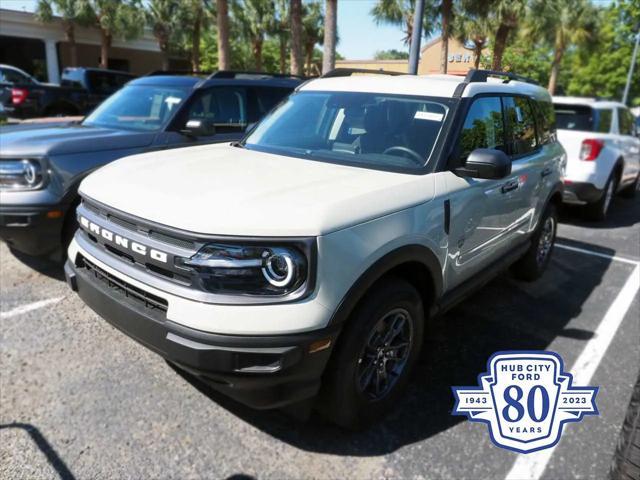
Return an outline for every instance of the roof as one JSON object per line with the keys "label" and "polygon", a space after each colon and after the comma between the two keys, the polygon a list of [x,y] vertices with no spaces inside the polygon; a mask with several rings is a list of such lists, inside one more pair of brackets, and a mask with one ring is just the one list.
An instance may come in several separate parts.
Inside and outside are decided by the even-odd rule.
{"label": "roof", "polygon": [[66,67],[63,69],[63,73],[66,71],[74,71],[78,70],[90,72],[102,72],[115,74],[132,77],[133,78],[137,76],[129,72],[118,70],[111,69],[107,69],[92,67]]}
{"label": "roof", "polygon": [[616,101],[601,99],[594,97],[583,97],[561,96],[552,96],[553,103],[572,105],[580,105],[589,106],[593,108],[603,108],[626,107],[623,103]]}
{"label": "roof", "polygon": [[[355,75],[348,77],[321,78],[305,83],[300,89],[307,91],[345,91],[413,95],[451,98],[459,85],[464,82],[465,78],[461,76],[451,75],[378,75],[373,74],[369,75]],[[485,82],[472,82],[467,85],[462,96],[470,97],[480,93],[518,93],[543,98],[549,98],[547,91],[540,86],[525,82],[517,81],[510,81],[506,83],[498,79],[490,78]]]}
{"label": "roof", "polygon": [[169,86],[198,88],[207,87],[215,85],[261,85],[273,87],[289,88],[293,89],[303,81],[293,78],[272,78],[268,77],[242,78],[205,78],[195,75],[153,75],[138,78],[128,83],[128,85]]}

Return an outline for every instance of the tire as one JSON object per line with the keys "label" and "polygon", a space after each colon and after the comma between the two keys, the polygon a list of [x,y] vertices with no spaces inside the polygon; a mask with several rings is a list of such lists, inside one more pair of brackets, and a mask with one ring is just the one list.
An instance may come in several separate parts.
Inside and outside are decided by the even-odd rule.
{"label": "tire", "polygon": [[636,382],[622,427],[611,467],[609,476],[611,480],[619,480],[640,479],[640,375]]}
{"label": "tire", "polygon": [[620,192],[620,195],[625,198],[633,198],[636,196],[640,181],[640,174],[638,174],[638,175],[633,183]]}
{"label": "tire", "polygon": [[[365,428],[376,421],[393,408],[405,389],[421,349],[424,327],[424,310],[421,298],[415,288],[403,279],[396,277],[390,277],[381,281],[372,288],[351,315],[341,336],[325,373],[318,409],[330,421],[348,429],[359,430]],[[385,344],[382,340],[386,333],[390,341]],[[392,331],[398,331],[394,337]]]}
{"label": "tire", "polygon": [[518,279],[526,281],[532,281],[536,280],[542,276],[547,267],[553,252],[557,230],[558,220],[557,210],[554,204],[549,204],[541,217],[539,225],[531,239],[531,245],[527,251],[517,262],[512,265],[511,270],[512,274]]}
{"label": "tire", "polygon": [[605,184],[601,198],[597,201],[586,205],[584,210],[587,218],[594,221],[603,221],[606,217],[609,210],[611,201],[615,195],[617,183],[613,172]]}

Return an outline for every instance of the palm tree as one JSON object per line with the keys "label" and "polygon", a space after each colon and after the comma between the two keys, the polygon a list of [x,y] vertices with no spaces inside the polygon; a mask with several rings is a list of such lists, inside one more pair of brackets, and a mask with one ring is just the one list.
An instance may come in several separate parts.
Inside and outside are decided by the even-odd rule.
{"label": "palm tree", "polygon": [[231,61],[230,56],[229,20],[229,16],[228,12],[229,8],[228,4],[228,0],[216,0],[216,12],[217,34],[218,56],[218,70],[229,70]]}
{"label": "palm tree", "polygon": [[448,65],[448,42],[452,32],[451,24],[454,16],[453,5],[453,0],[442,0],[438,8],[440,13],[441,25],[441,44],[440,73],[446,74]]}
{"label": "palm tree", "polygon": [[549,93],[553,95],[556,89],[561,63],[566,50],[572,46],[583,45],[595,37],[597,12],[588,0],[555,0],[551,3],[540,0],[534,0],[530,6],[527,24],[525,28],[525,34],[534,38],[541,38],[554,49],[548,86]]}
{"label": "palm tree", "polygon": [[87,21],[94,24],[100,29],[101,35],[101,47],[100,68],[108,68],[108,56],[113,37],[118,36],[128,40],[138,37],[143,33],[145,17],[143,11],[137,7],[137,4],[132,1],[112,0],[79,0],[83,18],[87,18]]}
{"label": "palm tree", "polygon": [[[492,19],[488,17],[479,15],[466,14],[457,16],[454,22],[453,27],[455,37],[464,45],[472,51],[474,55],[474,68],[479,69],[482,52],[488,45],[489,38],[495,29]],[[473,46],[467,47],[468,43]]]}
{"label": "palm tree", "polygon": [[498,71],[502,69],[502,59],[507,43],[509,36],[518,28],[519,19],[524,15],[526,3],[526,0],[496,0],[491,7],[497,20],[498,26],[493,41],[493,50],[492,69]]}
{"label": "palm tree", "polygon": [[[413,25],[415,6],[415,0],[378,0],[376,4],[370,12],[377,24],[387,24],[395,26],[400,26],[405,34],[403,40],[406,45],[410,45],[413,33]],[[426,0],[425,5],[423,28],[423,34],[426,38],[432,33],[435,15],[435,8],[433,2]]]}
{"label": "palm tree", "polygon": [[335,68],[335,58],[337,38],[337,0],[326,0],[325,9],[324,38],[324,47],[322,72],[323,74]]}
{"label": "palm tree", "polygon": [[279,70],[281,74],[287,73],[286,72],[287,40],[289,35],[289,29],[290,25],[288,8],[289,0],[276,0],[275,6],[276,16],[273,25],[273,34],[278,38],[279,50]]}
{"label": "palm tree", "polygon": [[169,50],[171,38],[178,19],[178,13],[180,5],[179,0],[148,0],[146,12],[147,20],[152,29],[154,36],[156,39],[162,55],[162,70],[169,70]]}
{"label": "palm tree", "polygon": [[250,42],[254,59],[255,69],[260,72],[263,67],[263,57],[262,52],[265,34],[272,28],[272,20],[274,16],[274,7],[273,3],[262,0],[245,0],[242,6],[234,4],[234,16],[237,20],[244,35]]}
{"label": "palm tree", "polygon": [[313,54],[315,49],[315,45],[322,42],[324,37],[324,32],[323,27],[324,21],[324,17],[320,3],[314,2],[304,6],[303,11],[304,15],[302,25],[303,29],[302,33],[306,67],[306,72],[308,76],[312,76],[312,66]]}
{"label": "palm tree", "polygon": [[69,44],[70,56],[70,66],[77,66],[78,62],[77,51],[77,47],[75,39],[75,27],[77,24],[81,25],[86,24],[88,19],[86,17],[79,0],[39,0],[37,6],[35,14],[37,19],[42,22],[49,23],[54,20],[54,11],[58,14],[61,20],[66,40]]}
{"label": "palm tree", "polygon": [[294,75],[302,75],[303,71],[302,46],[302,21],[301,17],[302,13],[302,4],[301,0],[290,0],[291,41],[291,73]]}
{"label": "palm tree", "polygon": [[190,59],[192,72],[198,72],[200,69],[200,42],[205,14],[203,0],[192,0],[187,4],[188,8],[188,11],[193,18],[193,23],[191,35],[191,52]]}

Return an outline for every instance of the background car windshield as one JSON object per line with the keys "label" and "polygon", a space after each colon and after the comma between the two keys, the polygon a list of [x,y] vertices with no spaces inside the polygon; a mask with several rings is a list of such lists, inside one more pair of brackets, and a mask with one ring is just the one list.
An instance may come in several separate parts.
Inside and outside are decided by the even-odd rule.
{"label": "background car windshield", "polygon": [[286,155],[374,168],[419,169],[428,161],[440,132],[448,110],[444,103],[421,97],[410,97],[369,93],[341,92],[302,92],[291,96],[284,104],[265,119],[245,141],[245,147]]}
{"label": "background car windshield", "polygon": [[128,86],[118,91],[106,100],[92,113],[86,118],[83,124],[110,128],[149,131],[158,130],[164,126],[187,96],[188,90],[172,87]]}

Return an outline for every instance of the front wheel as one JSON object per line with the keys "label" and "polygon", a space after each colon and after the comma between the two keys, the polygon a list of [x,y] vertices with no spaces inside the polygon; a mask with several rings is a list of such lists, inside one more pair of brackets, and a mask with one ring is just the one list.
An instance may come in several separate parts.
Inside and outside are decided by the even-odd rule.
{"label": "front wheel", "polygon": [[423,336],[424,314],[421,298],[415,288],[403,279],[394,277],[382,281],[370,291],[348,320],[327,370],[320,398],[319,409],[331,421],[346,428],[359,429],[366,427],[395,407],[407,384],[413,367],[419,355]]}
{"label": "front wheel", "polygon": [[543,214],[538,227],[532,238],[531,245],[523,257],[513,265],[511,271],[517,278],[527,281],[533,281],[541,277],[548,265],[555,243],[558,220],[556,208],[553,204],[549,204]]}

